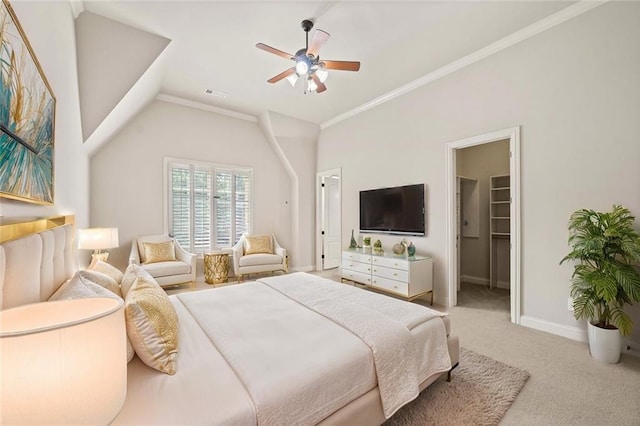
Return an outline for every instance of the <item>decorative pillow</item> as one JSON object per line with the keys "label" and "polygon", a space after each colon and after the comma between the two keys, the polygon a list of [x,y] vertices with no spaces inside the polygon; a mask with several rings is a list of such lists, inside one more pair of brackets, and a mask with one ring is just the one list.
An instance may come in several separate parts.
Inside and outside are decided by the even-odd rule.
{"label": "decorative pillow", "polygon": [[245,255],[261,253],[265,253],[272,254],[273,252],[272,239],[270,235],[254,235],[250,236],[245,236]]}
{"label": "decorative pillow", "polygon": [[[122,298],[98,284],[84,278],[77,272],[71,279],[66,282],[48,299],[49,301],[73,299],[92,298],[98,297],[113,298],[120,300],[122,300]],[[131,361],[135,353],[133,347],[129,338],[127,336],[127,362]]]}
{"label": "decorative pillow", "polygon": [[119,285],[123,279],[123,274],[120,270],[106,262],[99,260],[91,263],[93,264],[89,266],[89,270],[93,270],[107,275],[114,279]]}
{"label": "decorative pillow", "polygon": [[155,369],[173,376],[176,371],[178,348],[178,319],[175,309],[164,291],[155,281],[139,276],[134,282],[127,294],[125,301],[125,314],[127,333],[138,356],[145,364]]}
{"label": "decorative pillow", "polygon": [[83,279],[85,279],[99,285],[104,288],[112,292],[118,296],[122,297],[121,289],[117,282],[112,278],[104,273],[98,272],[94,270],[81,270],[76,273]]}
{"label": "decorative pillow", "polygon": [[172,261],[176,260],[174,241],[166,241],[168,242],[154,243],[149,243],[147,242],[143,243],[145,258],[145,263],[153,263],[167,261]]}
{"label": "decorative pillow", "polygon": [[126,298],[128,292],[138,277],[143,277],[147,279],[155,282],[155,279],[144,269],[138,265],[133,263],[128,266],[125,272],[121,282],[121,289],[123,297]]}

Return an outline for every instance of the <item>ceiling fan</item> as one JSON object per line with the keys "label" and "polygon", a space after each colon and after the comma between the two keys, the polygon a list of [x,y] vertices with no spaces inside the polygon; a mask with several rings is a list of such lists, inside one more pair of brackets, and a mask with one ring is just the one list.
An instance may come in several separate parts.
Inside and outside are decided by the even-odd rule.
{"label": "ceiling fan", "polygon": [[306,81],[306,88],[305,93],[310,92],[323,93],[327,88],[324,83],[328,75],[327,70],[359,71],[360,66],[360,62],[350,61],[320,60],[318,53],[319,49],[325,44],[330,36],[327,32],[319,29],[315,32],[309,44],[309,32],[313,27],[314,23],[310,20],[303,20],[301,25],[306,34],[306,47],[299,50],[293,55],[277,49],[262,43],[257,43],[256,47],[265,51],[295,62],[294,66],[273,77],[267,81],[270,83],[275,83],[286,78],[294,87],[299,77],[304,77]]}

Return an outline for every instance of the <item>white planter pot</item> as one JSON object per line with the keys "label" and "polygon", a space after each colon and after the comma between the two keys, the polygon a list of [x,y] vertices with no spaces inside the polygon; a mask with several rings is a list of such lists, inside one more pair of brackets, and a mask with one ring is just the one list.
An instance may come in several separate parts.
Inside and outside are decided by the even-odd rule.
{"label": "white planter pot", "polygon": [[614,364],[619,362],[621,350],[622,337],[618,330],[619,329],[605,329],[594,326],[588,320],[588,336],[590,352],[593,358],[604,363]]}

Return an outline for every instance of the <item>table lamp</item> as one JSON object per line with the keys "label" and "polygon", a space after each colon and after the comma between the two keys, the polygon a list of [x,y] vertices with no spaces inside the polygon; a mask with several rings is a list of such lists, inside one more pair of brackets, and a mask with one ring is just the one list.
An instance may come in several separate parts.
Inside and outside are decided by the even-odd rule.
{"label": "table lamp", "polygon": [[116,416],[122,407],[126,396],[127,384],[126,337],[123,301],[109,298],[86,298],[29,304],[5,310],[0,312],[0,411],[2,424],[109,424]]}
{"label": "table lamp", "polygon": [[107,261],[109,254],[110,253],[101,251],[105,249],[114,248],[119,246],[118,237],[118,228],[91,228],[89,229],[80,229],[78,247],[80,249],[87,249],[94,250],[92,257],[92,263],[94,263],[98,260]]}

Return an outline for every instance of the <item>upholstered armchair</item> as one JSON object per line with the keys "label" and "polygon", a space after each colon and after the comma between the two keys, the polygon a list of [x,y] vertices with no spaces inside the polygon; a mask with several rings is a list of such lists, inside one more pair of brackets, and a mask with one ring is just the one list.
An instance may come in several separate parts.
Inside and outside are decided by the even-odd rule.
{"label": "upholstered armchair", "polygon": [[190,283],[195,287],[196,269],[196,255],[186,252],[175,239],[167,235],[150,235],[139,237],[132,241],[129,263],[133,263],[137,264],[147,271],[158,283],[161,286],[170,286],[179,284]]}
{"label": "upholstered armchair", "polygon": [[243,276],[255,273],[259,273],[279,271],[288,272],[288,262],[286,250],[279,245],[273,234],[257,235],[248,235],[244,234],[232,248],[233,256],[233,265],[234,273],[240,283],[242,280]]}

